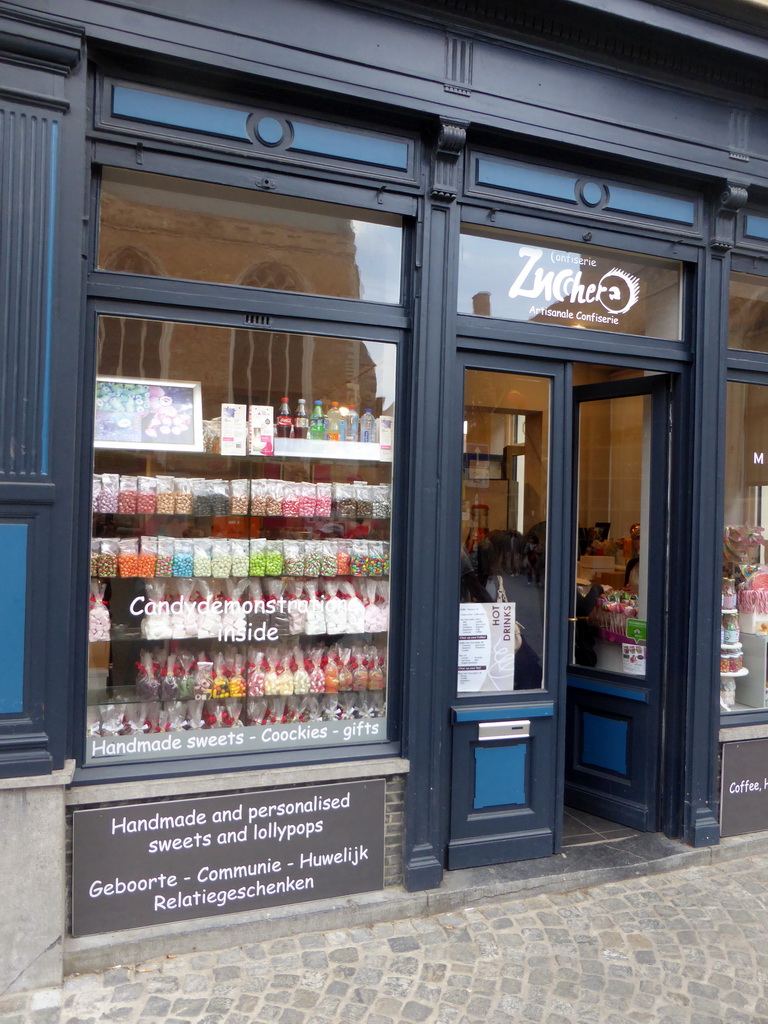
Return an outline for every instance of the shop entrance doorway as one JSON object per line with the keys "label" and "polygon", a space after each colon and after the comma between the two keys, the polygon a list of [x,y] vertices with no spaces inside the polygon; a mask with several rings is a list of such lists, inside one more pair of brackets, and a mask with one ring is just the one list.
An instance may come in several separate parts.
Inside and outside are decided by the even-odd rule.
{"label": "shop entrance doorway", "polygon": [[477,368],[464,364],[463,412],[461,590],[457,687],[452,709],[452,782],[449,869],[548,856],[560,850],[564,806],[646,832],[659,828],[664,675],[669,395],[668,375],[593,364],[522,364]]}

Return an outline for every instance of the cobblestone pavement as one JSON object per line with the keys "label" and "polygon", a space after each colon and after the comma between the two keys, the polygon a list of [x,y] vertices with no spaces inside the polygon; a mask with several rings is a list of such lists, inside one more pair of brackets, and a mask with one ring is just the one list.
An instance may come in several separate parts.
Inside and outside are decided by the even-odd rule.
{"label": "cobblestone pavement", "polygon": [[768,1024],[768,855],[764,855],[608,884],[561,894],[496,899],[456,912],[361,928],[312,933],[207,953],[171,954],[139,965],[67,978],[62,988],[0,998],[1,1024],[243,1024],[454,1024],[539,1022],[551,1024]]}

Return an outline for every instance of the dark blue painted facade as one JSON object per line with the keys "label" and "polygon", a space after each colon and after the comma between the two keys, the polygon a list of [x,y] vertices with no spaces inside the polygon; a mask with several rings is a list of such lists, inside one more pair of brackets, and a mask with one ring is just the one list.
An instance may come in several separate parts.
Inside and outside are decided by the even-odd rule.
{"label": "dark blue painted facade", "polygon": [[[675,374],[668,545],[673,589],[668,613],[667,698],[663,780],[663,830],[697,845],[718,841],[716,663],[726,374],[761,380],[768,363],[748,353],[726,354],[727,282],[731,262],[768,256],[768,15],[734,4],[728,21],[659,4],[561,2],[546,22],[502,3],[335,3],[330,0],[284,0],[279,4],[73,0],[0,2],[0,266],[0,553],[9,597],[4,617],[14,669],[0,684],[0,777],[46,772],[82,755],[92,399],[95,313],[140,310],[148,295],[135,280],[105,281],[93,268],[91,167],[111,147],[127,165],[169,173],[170,161],[217,161],[227,181],[402,212],[410,222],[403,305],[392,309],[270,292],[225,297],[210,287],[175,281],[152,292],[154,309],[237,327],[244,314],[270,317],[281,329],[298,331],[332,323],[351,334],[399,341],[402,353],[399,486],[392,687],[397,724],[387,744],[361,751],[367,757],[401,753],[410,760],[404,864],[406,884],[414,889],[438,884],[447,860],[453,723],[471,725],[471,710],[451,711],[455,687],[456,569],[457,417],[463,365],[497,367],[510,357],[563,364],[583,357]],[[685,324],[681,343],[583,333],[579,341],[545,325],[523,325],[510,342],[509,325],[455,313],[459,221],[533,232],[680,260],[685,264]],[[506,782],[498,783],[492,748],[479,754],[475,806],[522,803],[530,757],[505,752]],[[621,725],[585,716],[584,759],[620,774],[624,769]],[[80,776],[79,782],[180,772],[160,764]],[[526,715],[545,720],[554,749],[561,749],[563,724],[540,708]],[[552,654],[565,686],[565,638]],[[549,614],[567,616],[567,596],[553,596]],[[226,769],[254,768],[253,760],[234,756]],[[275,754],[264,766],[290,764],[297,756]],[[208,762],[184,766],[186,772],[222,770]],[[563,454],[558,479],[568,483],[569,466]],[[331,755],[312,751],[301,760],[319,762]]]}

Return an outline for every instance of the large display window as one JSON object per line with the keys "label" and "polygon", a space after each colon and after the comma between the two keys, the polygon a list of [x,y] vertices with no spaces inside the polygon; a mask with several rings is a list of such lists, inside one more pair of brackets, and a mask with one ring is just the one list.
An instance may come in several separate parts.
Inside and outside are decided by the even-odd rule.
{"label": "large display window", "polygon": [[363,743],[386,739],[393,414],[395,401],[395,346],[388,343],[227,328],[164,320],[103,316],[99,322],[95,415],[87,740],[87,764]]}

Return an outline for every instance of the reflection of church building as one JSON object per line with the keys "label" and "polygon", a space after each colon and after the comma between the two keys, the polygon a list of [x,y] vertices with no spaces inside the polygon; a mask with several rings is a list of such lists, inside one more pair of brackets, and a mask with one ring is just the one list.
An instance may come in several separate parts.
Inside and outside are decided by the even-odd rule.
{"label": "reflection of church building", "polygon": [[[248,288],[360,298],[361,284],[356,258],[355,233],[350,216],[337,206],[337,216],[320,216],[300,200],[276,205],[268,194],[236,204],[228,195],[220,214],[200,209],[200,196],[182,190],[166,195],[164,188],[157,194],[168,203],[153,203],[146,198],[146,192],[121,183],[105,182],[102,189],[99,264],[111,272],[219,282]],[[110,318],[102,321],[99,343],[100,366],[105,374],[198,380],[205,365],[204,417],[217,416],[220,403],[230,401],[277,406],[288,387],[289,374],[305,382],[305,401],[322,400],[324,411],[334,399],[341,404],[374,405],[376,396],[374,375],[365,376],[366,353],[358,344],[240,328],[232,329],[227,354],[211,366],[205,329],[177,323],[173,325],[150,321]],[[216,207],[216,188],[202,204]]]}

